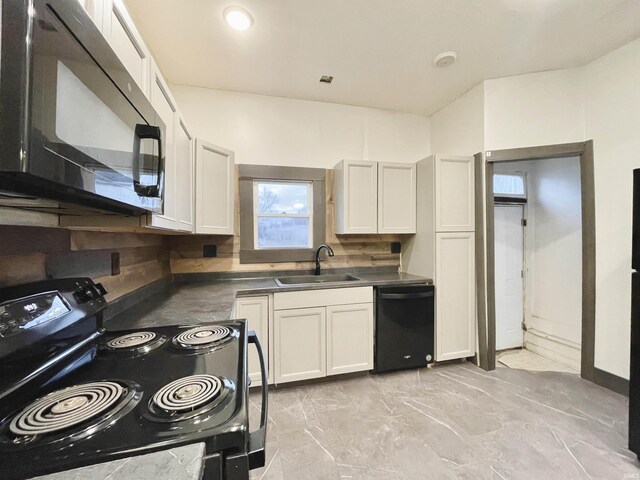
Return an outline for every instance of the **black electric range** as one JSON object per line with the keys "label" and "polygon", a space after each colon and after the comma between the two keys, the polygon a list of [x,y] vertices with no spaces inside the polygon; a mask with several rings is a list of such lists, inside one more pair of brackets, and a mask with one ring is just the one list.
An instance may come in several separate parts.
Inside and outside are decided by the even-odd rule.
{"label": "black electric range", "polygon": [[[104,287],[87,279],[60,279],[0,289],[0,473],[5,480],[26,478],[198,442],[206,444],[205,479],[245,480],[249,478],[249,470],[263,466],[267,411],[267,378],[263,353],[255,333],[248,331],[244,320],[110,332],[102,328],[102,313],[106,306]],[[257,347],[262,367],[262,408],[260,429],[249,433],[247,351],[251,343]]]}

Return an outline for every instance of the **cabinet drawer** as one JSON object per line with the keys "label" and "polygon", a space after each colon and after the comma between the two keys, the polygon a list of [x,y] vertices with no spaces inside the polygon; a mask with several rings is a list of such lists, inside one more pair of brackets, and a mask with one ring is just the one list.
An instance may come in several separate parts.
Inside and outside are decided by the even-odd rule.
{"label": "cabinet drawer", "polygon": [[332,289],[298,291],[294,292],[283,292],[274,294],[274,310],[281,310],[312,307],[321,307],[335,305],[340,305],[364,303],[373,303],[373,287],[369,286],[367,287],[348,287]]}

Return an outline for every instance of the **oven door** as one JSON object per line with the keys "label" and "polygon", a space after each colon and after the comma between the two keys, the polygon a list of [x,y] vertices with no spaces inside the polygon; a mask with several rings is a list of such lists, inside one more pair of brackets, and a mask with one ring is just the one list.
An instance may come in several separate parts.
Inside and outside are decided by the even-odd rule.
{"label": "oven door", "polygon": [[145,211],[162,212],[163,182],[163,146],[164,124],[78,2],[73,1],[35,0],[33,4],[35,16],[31,24],[31,55],[26,123],[28,137],[26,173],[54,183],[70,192],[80,192],[83,199],[93,198],[97,206],[111,202],[128,206],[137,214]]}

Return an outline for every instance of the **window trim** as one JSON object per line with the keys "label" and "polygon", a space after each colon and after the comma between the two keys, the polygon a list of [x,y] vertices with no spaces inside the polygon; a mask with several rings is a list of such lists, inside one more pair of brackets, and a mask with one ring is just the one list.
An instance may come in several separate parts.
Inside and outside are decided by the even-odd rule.
{"label": "window trim", "polygon": [[[313,182],[305,180],[285,180],[281,179],[277,180],[269,179],[253,179],[253,222],[254,250],[292,250],[313,248],[314,242],[314,228],[313,219],[314,215],[313,202]],[[309,235],[310,243],[306,246],[280,247],[260,247],[258,243],[258,221],[259,217],[282,218],[309,218]],[[260,183],[303,184],[307,187],[307,207],[308,213],[303,214],[273,213],[258,213],[258,189]]]}
{"label": "window trim", "polygon": [[[317,168],[292,167],[239,164],[238,169],[239,176],[240,250],[239,259],[241,264],[263,263],[314,262],[315,249],[321,244],[325,243],[326,231],[326,188],[325,184],[326,170]],[[254,180],[308,181],[313,183],[313,248],[303,248],[295,249],[284,248],[274,249],[254,249],[254,199],[253,184]]]}

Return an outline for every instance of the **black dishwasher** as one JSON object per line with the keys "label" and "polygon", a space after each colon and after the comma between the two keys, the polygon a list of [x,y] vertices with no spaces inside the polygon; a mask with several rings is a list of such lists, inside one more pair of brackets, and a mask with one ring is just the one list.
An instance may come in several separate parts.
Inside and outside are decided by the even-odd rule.
{"label": "black dishwasher", "polygon": [[428,366],[434,360],[434,296],[435,290],[433,285],[407,285],[405,286],[386,286],[378,287],[376,291],[376,323],[374,373]]}

